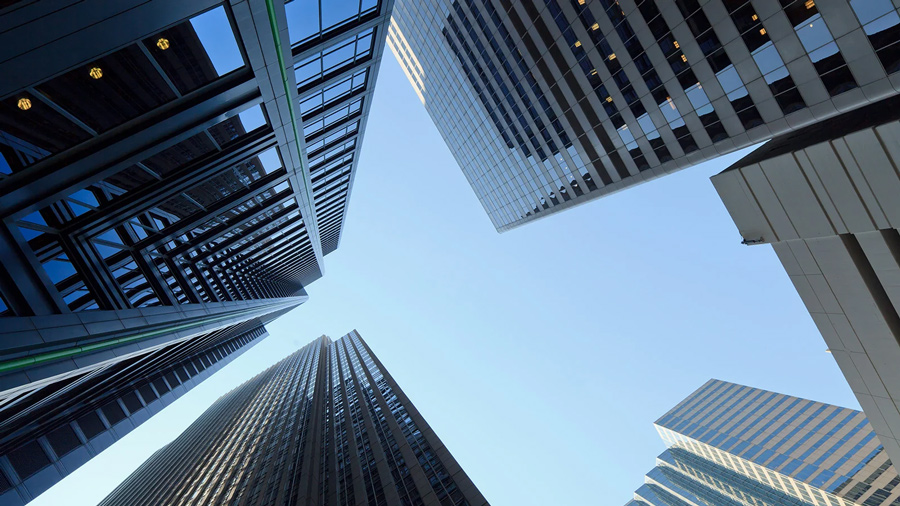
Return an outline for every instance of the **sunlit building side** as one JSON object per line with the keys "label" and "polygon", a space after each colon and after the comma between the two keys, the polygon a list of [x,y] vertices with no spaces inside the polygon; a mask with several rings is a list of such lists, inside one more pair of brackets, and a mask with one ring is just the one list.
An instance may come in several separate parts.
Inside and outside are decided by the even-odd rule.
{"label": "sunlit building side", "polygon": [[892,0],[813,1],[794,0],[397,0],[389,36],[390,46],[497,230],[501,232],[572,206],[647,181],[896,94],[900,83],[900,17]]}

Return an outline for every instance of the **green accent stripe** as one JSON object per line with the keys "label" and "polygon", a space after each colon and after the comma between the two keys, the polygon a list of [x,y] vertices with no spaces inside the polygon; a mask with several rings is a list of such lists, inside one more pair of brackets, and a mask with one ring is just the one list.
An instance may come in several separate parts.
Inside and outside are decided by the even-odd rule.
{"label": "green accent stripe", "polygon": [[[296,90],[292,90],[285,67],[285,62],[282,50],[276,14],[273,0],[266,0],[266,5],[276,51],[277,57],[285,91],[293,130],[295,135],[295,142],[299,159],[302,165],[302,152],[300,148],[301,139],[298,128],[298,124],[295,116],[293,99],[296,94]],[[314,211],[315,205],[311,189],[311,183],[305,167],[301,167],[301,173],[309,203],[309,207]]]}
{"label": "green accent stripe", "polygon": [[210,323],[241,316],[257,311],[261,308],[251,308],[224,315],[204,318],[200,320],[151,331],[138,333],[127,337],[115,338],[79,346],[34,355],[17,359],[0,362],[0,373],[7,372],[38,364],[104,349],[164,334],[201,326]]}

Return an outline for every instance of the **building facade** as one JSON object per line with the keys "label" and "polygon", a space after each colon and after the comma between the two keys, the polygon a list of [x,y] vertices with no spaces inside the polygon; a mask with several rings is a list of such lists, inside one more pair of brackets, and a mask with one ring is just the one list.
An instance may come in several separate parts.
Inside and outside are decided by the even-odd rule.
{"label": "building facade", "polygon": [[825,340],[825,344],[842,371],[886,449],[895,461],[900,461],[900,335],[900,207],[897,196],[900,189],[900,98],[894,97],[772,141],[711,179],[747,245],[771,244]]}
{"label": "building facade", "polygon": [[122,505],[190,504],[297,505],[464,505],[479,506],[488,504],[356,330],[336,341],[323,336],[220,398],[180,436],[157,452],[100,503],[105,506]]}
{"label": "building facade", "polygon": [[900,506],[900,477],[862,412],[717,380],[710,380],[654,423],[668,449],[657,458],[657,466],[646,475],[644,483],[626,506],[856,506]]}
{"label": "building facade", "polygon": [[897,93],[900,88],[900,18],[895,0],[810,1],[800,0],[397,0],[389,37],[390,46],[498,231],[503,231],[548,214],[773,137]]}
{"label": "building facade", "polygon": [[25,504],[176,396],[266,335],[264,325],[307,300],[305,287],[323,274],[323,256],[338,248],[393,0],[286,2],[280,0],[96,2],[14,0],[0,3],[0,346],[0,504]]}

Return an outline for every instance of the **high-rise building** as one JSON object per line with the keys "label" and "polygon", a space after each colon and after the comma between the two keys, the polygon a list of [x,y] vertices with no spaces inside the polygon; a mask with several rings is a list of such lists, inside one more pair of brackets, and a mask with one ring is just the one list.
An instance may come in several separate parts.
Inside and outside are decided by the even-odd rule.
{"label": "high-rise building", "polygon": [[397,0],[388,40],[391,47],[497,230],[503,231],[548,214],[773,137],[898,93],[900,82],[900,18],[893,0],[810,1],[806,0]]}
{"label": "high-rise building", "polygon": [[358,333],[354,331],[336,341],[323,336],[220,398],[180,436],[161,449],[115,489],[101,504],[130,506],[168,504],[319,505],[461,505],[480,506],[488,503]]}
{"label": "high-rise building", "polygon": [[900,97],[894,97],[773,140],[711,179],[736,224],[745,244],[771,244],[823,337],[827,347],[847,379],[871,423],[891,457],[900,463],[900,346],[900,176]]}
{"label": "high-rise building", "polygon": [[269,0],[153,0],[142,2],[46,2],[11,0],[0,4],[0,301],[0,505],[26,503],[164,405],[262,337],[266,323],[306,301],[305,286],[323,274],[323,256],[338,246],[380,59],[383,53],[392,0],[277,1]]}
{"label": "high-rise building", "polygon": [[900,506],[900,476],[862,412],[717,380],[710,380],[658,420],[654,425],[668,447],[657,459],[657,466],[649,472],[627,506],[858,506]]}

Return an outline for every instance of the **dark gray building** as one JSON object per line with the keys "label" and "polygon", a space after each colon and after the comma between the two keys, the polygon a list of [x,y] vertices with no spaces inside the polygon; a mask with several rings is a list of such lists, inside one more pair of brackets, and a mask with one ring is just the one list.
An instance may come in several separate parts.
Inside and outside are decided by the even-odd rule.
{"label": "dark gray building", "polygon": [[97,2],[15,0],[0,2],[0,420],[0,504],[24,504],[265,335],[264,325],[307,300],[305,287],[323,274],[323,256],[338,247],[393,0],[286,2],[281,0]]}
{"label": "dark gray building", "polygon": [[884,447],[895,462],[900,460],[900,279],[900,97],[894,97],[773,140],[711,179],[747,245],[771,244],[825,341],[825,346],[837,362]]}
{"label": "dark gray building", "polygon": [[323,336],[220,398],[178,438],[155,453],[100,504],[130,506],[167,504],[316,505],[424,505],[459,505],[482,506],[488,503],[358,333],[354,331],[336,341]]}
{"label": "dark gray building", "polygon": [[497,230],[503,231],[548,214],[800,128],[897,93],[900,88],[900,20],[894,0],[397,0],[388,41]]}

